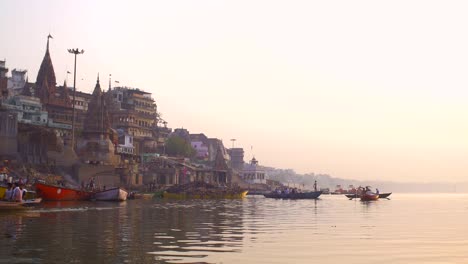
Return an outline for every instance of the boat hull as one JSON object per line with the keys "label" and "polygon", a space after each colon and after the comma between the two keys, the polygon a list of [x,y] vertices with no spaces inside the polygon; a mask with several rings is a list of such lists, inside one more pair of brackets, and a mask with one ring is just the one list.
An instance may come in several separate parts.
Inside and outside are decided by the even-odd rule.
{"label": "boat hull", "polygon": [[[350,199],[360,198],[360,195],[356,194],[346,194],[345,196]],[[382,198],[387,198],[388,200],[388,197],[393,193],[383,193],[379,194],[379,199]]]}
{"label": "boat hull", "polygon": [[200,194],[178,193],[171,193],[166,191],[163,195],[163,198],[176,199],[241,199],[246,197],[248,192],[249,191],[244,191],[237,193],[218,193]]}
{"label": "boat hull", "polygon": [[363,201],[374,201],[379,199],[379,195],[377,194],[365,194],[360,196],[362,202]]}
{"label": "boat hull", "polygon": [[[27,191],[25,197],[22,197],[27,200],[31,200],[36,198],[36,193],[32,191]],[[4,199],[5,197],[4,198],[7,188],[6,186],[0,186],[0,199]]]}
{"label": "boat hull", "polygon": [[41,183],[37,183],[35,184],[37,195],[45,200],[52,201],[68,201],[85,200],[89,200],[92,196],[92,192],[73,189],[71,188],[67,188],[59,186],[49,185]]}
{"label": "boat hull", "polygon": [[387,198],[393,193],[383,193],[379,194],[379,199],[382,198]]}
{"label": "boat hull", "polygon": [[286,194],[282,193],[280,194],[273,192],[268,194],[264,194],[265,197],[267,198],[286,199],[317,199],[322,193],[322,191],[313,191],[315,192],[297,193],[292,193]]}
{"label": "boat hull", "polygon": [[25,200],[21,202],[14,202],[4,201],[0,201],[0,211],[9,210],[22,210],[29,209],[33,206],[39,204],[42,200],[41,198],[37,198],[35,199]]}
{"label": "boat hull", "polygon": [[0,186],[0,199],[4,199],[5,194],[7,189],[8,188],[4,186]]}
{"label": "boat hull", "polygon": [[101,191],[94,193],[94,199],[100,201],[123,201],[127,200],[128,194],[128,192],[122,188],[117,187],[117,188],[108,189],[103,191]]}

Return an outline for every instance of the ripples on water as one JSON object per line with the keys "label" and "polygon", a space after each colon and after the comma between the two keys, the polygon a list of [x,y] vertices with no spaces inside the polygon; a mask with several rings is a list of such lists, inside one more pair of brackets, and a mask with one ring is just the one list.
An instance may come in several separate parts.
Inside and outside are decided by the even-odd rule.
{"label": "ripples on water", "polygon": [[120,203],[90,202],[43,203],[39,208],[25,212],[9,213],[0,212],[0,227],[2,238],[0,242],[0,263],[254,263],[433,263],[468,263],[468,195],[433,194],[425,195],[393,194],[392,200],[383,200],[372,202],[349,201],[344,196],[323,196],[318,200],[299,200],[295,201],[268,199],[258,196],[251,196],[243,200],[137,200]]}

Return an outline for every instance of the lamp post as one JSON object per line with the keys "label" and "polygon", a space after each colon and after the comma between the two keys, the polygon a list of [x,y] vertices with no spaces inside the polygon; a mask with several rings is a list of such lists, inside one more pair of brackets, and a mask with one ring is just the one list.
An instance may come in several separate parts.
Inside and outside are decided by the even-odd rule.
{"label": "lamp post", "polygon": [[74,62],[74,76],[73,93],[72,112],[72,143],[71,141],[72,146],[72,150],[74,150],[75,142],[75,137],[74,133],[75,127],[75,104],[76,84],[76,63],[77,55],[85,53],[84,52],[83,48],[81,51],[77,48],[75,49],[68,49],[68,52],[75,55]]}
{"label": "lamp post", "polygon": [[230,139],[232,142],[232,148],[234,148],[234,142],[237,140],[235,139]]}

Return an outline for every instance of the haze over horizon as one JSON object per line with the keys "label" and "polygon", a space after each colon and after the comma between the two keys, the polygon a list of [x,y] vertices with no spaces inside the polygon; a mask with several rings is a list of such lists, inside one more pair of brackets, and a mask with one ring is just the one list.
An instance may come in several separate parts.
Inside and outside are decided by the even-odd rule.
{"label": "haze over horizon", "polygon": [[300,173],[321,173],[345,179],[409,182],[449,182],[466,181],[468,173],[468,77],[468,36],[466,32],[468,3],[464,1],[294,1],[79,1],[10,1],[0,2],[0,35],[0,59],[6,59],[7,68],[28,69],[29,81],[34,82],[45,51],[47,35],[51,33],[50,51],[59,86],[67,77],[69,86],[73,85],[73,75],[67,75],[67,71],[73,72],[73,56],[66,51],[70,48],[84,49],[77,62],[77,90],[89,92],[94,88],[98,72],[104,87],[109,75],[121,85],[139,88],[151,93],[170,128],[186,128],[192,133],[204,133],[209,137],[221,138],[228,149],[232,146],[230,139],[236,138],[235,147],[244,147],[246,161],[255,155],[261,165],[294,170]]}

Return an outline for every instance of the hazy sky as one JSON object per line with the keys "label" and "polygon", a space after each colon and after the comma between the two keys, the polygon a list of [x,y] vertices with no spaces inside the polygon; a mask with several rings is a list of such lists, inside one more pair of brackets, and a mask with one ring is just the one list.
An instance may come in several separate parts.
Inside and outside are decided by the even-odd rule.
{"label": "hazy sky", "polygon": [[246,149],[246,160],[255,155],[262,165],[294,169],[299,172],[327,173],[336,177],[360,179],[410,181],[460,181],[468,178],[468,1],[348,1],[271,1],[219,1],[10,1],[0,0],[0,59],[6,58],[9,69],[21,68],[29,70],[29,80],[34,81],[44,53],[47,34],[52,34],[50,50],[59,84],[65,79],[67,70],[73,71],[73,57],[66,49],[78,47],[86,52],[78,57],[77,90],[92,91],[98,71],[104,84],[109,74],[122,85],[141,88],[152,93],[161,112],[171,128],[185,127],[192,133],[201,133],[222,139],[227,147],[231,147],[231,138],[236,138],[235,146]]}

